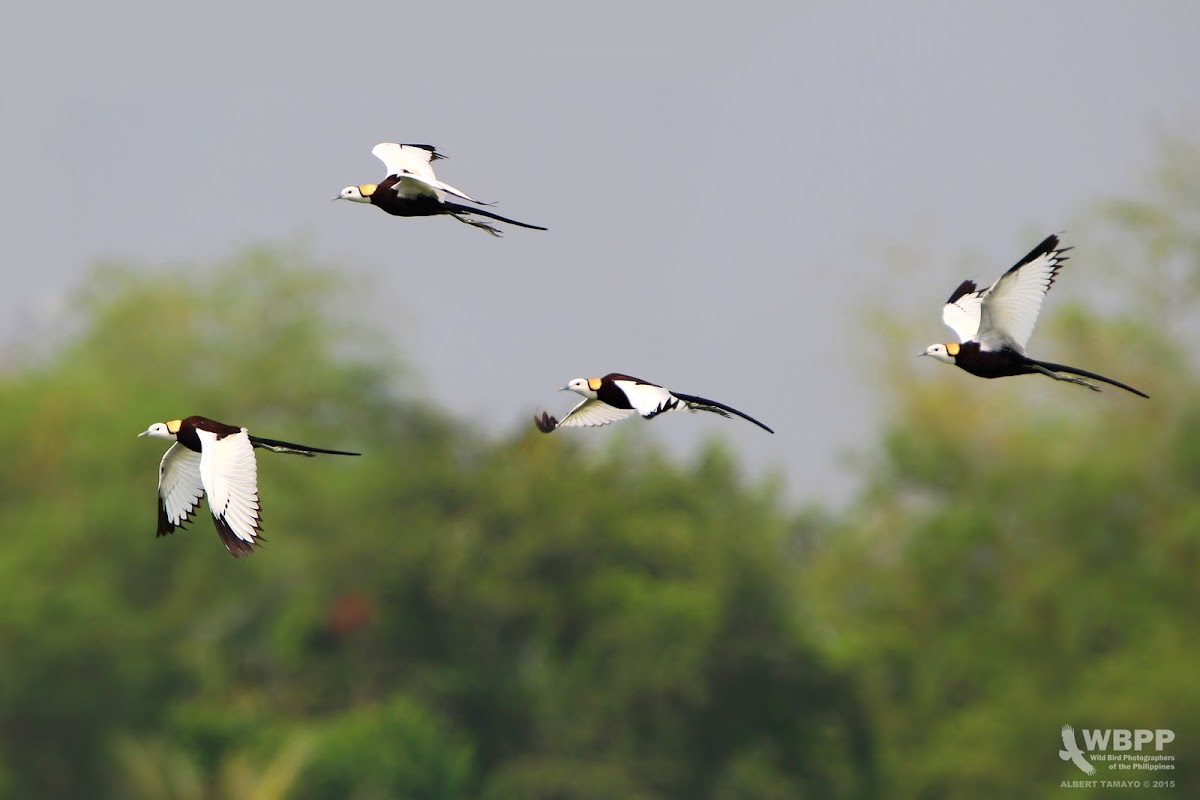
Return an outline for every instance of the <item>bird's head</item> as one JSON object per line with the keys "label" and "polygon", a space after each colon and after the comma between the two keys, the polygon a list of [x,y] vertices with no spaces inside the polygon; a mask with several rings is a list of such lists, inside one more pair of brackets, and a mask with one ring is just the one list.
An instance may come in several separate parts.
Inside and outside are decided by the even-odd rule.
{"label": "bird's head", "polygon": [[561,390],[574,392],[588,399],[597,399],[597,392],[600,387],[601,381],[597,378],[574,378],[565,386]]}
{"label": "bird's head", "polygon": [[369,203],[371,195],[373,195],[377,188],[376,184],[363,184],[365,185],[349,186],[345,187],[334,200],[341,199],[362,203]]}
{"label": "bird's head", "polygon": [[160,422],[152,424],[147,430],[137,435],[139,438],[146,436],[171,440],[176,440],[179,429],[181,424],[181,420],[173,420],[166,422]]}
{"label": "bird's head", "polygon": [[939,344],[930,345],[924,352],[917,355],[922,356],[929,356],[945,363],[953,365],[956,364],[956,357],[960,350],[960,345],[956,343]]}

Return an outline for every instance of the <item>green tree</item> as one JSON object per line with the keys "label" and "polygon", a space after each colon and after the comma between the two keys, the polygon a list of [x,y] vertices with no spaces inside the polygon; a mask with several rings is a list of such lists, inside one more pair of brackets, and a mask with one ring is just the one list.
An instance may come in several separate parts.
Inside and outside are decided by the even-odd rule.
{"label": "green tree", "polygon": [[[861,676],[888,795],[900,798],[1057,796],[1059,781],[1086,777],[1057,758],[1060,728],[1173,728],[1177,779],[1186,779],[1199,759],[1200,693],[1193,676],[1200,659],[1200,585],[1195,578],[1200,545],[1200,387],[1191,356],[1177,345],[1166,321],[1183,322],[1182,307],[1195,301],[1200,255],[1194,210],[1200,207],[1200,160],[1194,150],[1169,152],[1172,167],[1153,201],[1108,204],[1087,228],[1103,235],[1079,242],[1069,269],[1108,277],[1121,291],[1126,313],[1101,319],[1060,298],[1038,328],[1039,352],[1064,363],[1091,365],[1149,390],[1149,402],[1111,390],[1098,395],[1032,377],[983,382],[951,370],[889,378],[892,415],[859,503],[828,531],[805,572],[806,610],[824,632],[823,645],[839,664]],[[1146,283],[1170,274],[1178,280],[1146,292]],[[1168,314],[1157,306],[1163,293],[1172,294]]]}
{"label": "green tree", "polygon": [[[347,321],[356,315],[336,273],[311,267],[293,253],[252,251],[217,269],[151,273],[110,268],[97,272],[73,312],[73,332],[0,378],[0,445],[23,456],[0,463],[0,525],[8,536],[0,560],[0,640],[7,655],[0,691],[0,790],[11,797],[146,796],[160,789],[176,797],[277,796],[541,798],[871,796],[871,739],[850,678],[827,665],[797,620],[793,546],[798,525],[773,484],[745,486],[728,452],[713,444],[695,464],[680,465],[627,439],[593,455],[528,428],[498,441],[406,397],[409,378],[373,332]],[[365,451],[362,459],[298,459],[259,454],[267,548],[236,562],[220,547],[203,511],[188,531],[154,540],[154,486],[162,450],[134,437],[150,422],[195,413],[253,426],[255,432]]]}

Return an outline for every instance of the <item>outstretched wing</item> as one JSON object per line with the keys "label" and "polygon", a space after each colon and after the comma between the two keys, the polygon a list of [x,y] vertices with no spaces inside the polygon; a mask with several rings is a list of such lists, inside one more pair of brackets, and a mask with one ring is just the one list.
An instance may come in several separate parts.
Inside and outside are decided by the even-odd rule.
{"label": "outstretched wing", "polygon": [[664,387],[630,376],[613,373],[607,376],[624,395],[628,403],[642,416],[648,419],[661,414],[680,409],[680,400]]}
{"label": "outstretched wing", "polygon": [[200,474],[217,531],[228,550],[236,557],[251,553],[261,530],[256,463],[253,443],[243,427],[239,433],[222,436],[202,429],[196,430],[201,442]]}
{"label": "outstretched wing", "polygon": [[387,178],[379,184],[378,191],[382,192],[389,191],[393,192],[402,199],[411,201],[430,200],[440,204],[445,202],[445,193],[432,184],[426,181],[411,175],[394,175]]}
{"label": "outstretched wing", "polygon": [[598,400],[585,399],[574,407],[560,421],[545,412],[539,417],[535,416],[535,421],[542,432],[549,433],[560,427],[593,427],[606,425],[626,418],[635,413],[633,409],[619,409]]}
{"label": "outstretched wing", "polygon": [[373,148],[372,153],[384,163],[389,176],[395,175],[402,179],[395,182],[392,187],[396,193],[405,198],[413,198],[432,195],[440,202],[444,202],[444,192],[477,204],[486,205],[456,188],[437,179],[431,164],[432,160],[445,157],[437,153],[433,146],[408,144],[380,143]]}
{"label": "outstretched wing", "polygon": [[432,161],[444,157],[437,153],[435,147],[430,145],[387,143],[379,143],[372,150],[372,154],[384,162],[388,175],[411,174],[427,180],[436,180],[431,164]]}
{"label": "outstretched wing", "polygon": [[1072,725],[1062,725],[1061,736],[1064,748],[1059,751],[1059,757],[1064,761],[1070,760],[1081,770],[1089,775],[1095,774],[1097,770],[1084,756],[1076,744]]}
{"label": "outstretched wing", "polygon": [[984,350],[999,350],[1006,346],[1022,353],[1031,335],[1040,312],[1044,298],[1066,258],[1063,254],[1071,248],[1059,248],[1058,235],[1051,235],[997,280],[983,295],[979,325],[975,338]]}
{"label": "outstretched wing", "polygon": [[944,306],[943,313],[943,320],[958,336],[961,342],[967,342],[974,338],[979,327],[981,305],[984,292],[978,291],[973,280],[965,280],[952,294]]}
{"label": "outstretched wing", "polygon": [[166,452],[161,460],[158,493],[158,517],[157,536],[167,535],[189,522],[204,493],[199,466],[201,455],[176,442]]}

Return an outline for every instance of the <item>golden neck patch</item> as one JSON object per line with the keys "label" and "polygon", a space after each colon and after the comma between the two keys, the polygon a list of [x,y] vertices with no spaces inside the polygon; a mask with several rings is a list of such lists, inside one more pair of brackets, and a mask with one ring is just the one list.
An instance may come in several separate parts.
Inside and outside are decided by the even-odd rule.
{"label": "golden neck patch", "polygon": [[960,351],[960,343],[951,342],[946,344],[946,348],[949,355],[953,356],[957,356]]}
{"label": "golden neck patch", "polygon": [[358,186],[360,193],[365,197],[369,197],[374,194],[378,187],[376,184],[364,184]]}
{"label": "golden neck patch", "polygon": [[178,434],[181,427],[182,420],[177,419],[175,420],[171,420],[165,423],[169,433]]}
{"label": "golden neck patch", "polygon": [[590,390],[594,392],[600,390],[602,383],[602,379],[598,378],[587,378],[587,384]]}

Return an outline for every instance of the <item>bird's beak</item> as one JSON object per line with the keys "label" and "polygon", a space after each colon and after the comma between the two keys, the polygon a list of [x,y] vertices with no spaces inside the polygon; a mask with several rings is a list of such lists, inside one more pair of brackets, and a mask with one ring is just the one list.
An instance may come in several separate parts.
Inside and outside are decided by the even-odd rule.
{"label": "bird's beak", "polygon": [[571,390],[569,386],[564,386],[559,389],[559,391],[569,391]]}
{"label": "bird's beak", "polygon": [[137,435],[137,439],[148,435],[149,431],[148,430],[142,432]]}
{"label": "bird's beak", "polygon": [[926,352],[922,352],[917,354],[917,357],[925,356],[930,355]]}
{"label": "bird's beak", "polygon": [[342,198],[340,194],[339,195],[332,198],[331,197],[331,201],[335,201]]}

